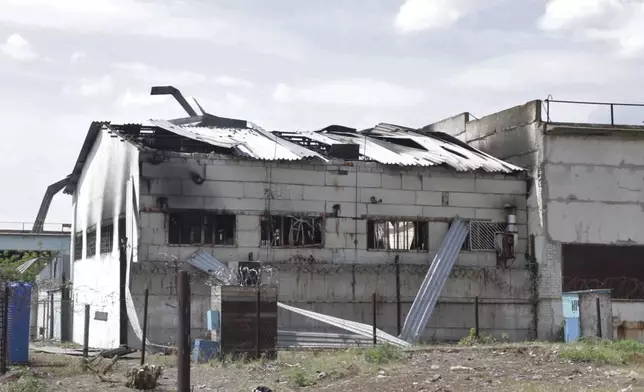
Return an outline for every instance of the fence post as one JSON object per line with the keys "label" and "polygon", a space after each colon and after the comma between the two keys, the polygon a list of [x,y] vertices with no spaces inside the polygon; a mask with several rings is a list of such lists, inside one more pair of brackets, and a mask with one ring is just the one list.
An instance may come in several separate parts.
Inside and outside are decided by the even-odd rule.
{"label": "fence post", "polygon": [[611,102],[610,107],[610,111],[611,125],[614,125],[614,106]]}
{"label": "fence post", "polygon": [[396,277],[395,275],[396,291],[396,301],[397,301],[396,305],[397,327],[397,335],[401,334],[402,327],[401,322],[401,305],[400,282],[400,272],[399,255],[395,255],[395,271]]}
{"label": "fence post", "polygon": [[177,364],[178,374],[177,381],[178,387],[177,392],[190,392],[190,317],[191,311],[189,277],[187,271],[179,271],[177,282],[178,282],[178,313],[179,319],[178,340],[178,349]]}
{"label": "fence post", "polygon": [[480,297],[476,296],[474,301],[475,313],[475,337],[478,339],[480,337],[479,320],[479,298]]}
{"label": "fence post", "polygon": [[148,303],[149,289],[146,288],[144,296],[144,305],[143,312],[144,310],[143,319],[143,326],[141,346],[141,359],[140,363],[142,367],[145,363],[146,347],[147,334],[148,318]]}
{"label": "fence post", "polygon": [[260,338],[261,312],[260,305],[261,301],[260,286],[257,286],[256,303],[256,351],[257,359],[261,358]]}
{"label": "fence post", "polygon": [[373,331],[372,329],[373,337],[373,346],[377,345],[377,312],[376,294],[374,291],[373,295],[372,300],[373,326]]}
{"label": "fence post", "polygon": [[600,299],[598,298],[596,298],[596,302],[597,320],[597,330],[598,336],[601,340],[602,336],[602,327],[601,318]]}
{"label": "fence post", "polygon": [[90,314],[90,305],[86,303],[85,307],[84,332],[83,357],[88,357],[89,345],[89,336]]}
{"label": "fence post", "polygon": [[9,336],[8,332],[9,304],[10,288],[8,284],[9,283],[5,283],[5,288],[4,293],[3,304],[2,335],[2,346],[3,354],[2,363],[0,363],[0,373],[5,374],[7,370],[7,365],[9,358],[9,354],[8,350],[9,346],[8,342]]}

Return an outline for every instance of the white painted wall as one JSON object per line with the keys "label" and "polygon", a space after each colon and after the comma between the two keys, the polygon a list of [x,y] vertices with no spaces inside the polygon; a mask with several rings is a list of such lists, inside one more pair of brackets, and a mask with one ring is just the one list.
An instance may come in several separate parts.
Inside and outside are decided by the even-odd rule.
{"label": "white painted wall", "polygon": [[[102,130],[99,134],[86,162],[74,196],[74,219],[72,232],[84,231],[89,227],[96,225],[97,253],[94,257],[73,261],[73,298],[74,302],[73,317],[73,341],[82,344],[84,335],[84,305],[90,304],[90,325],[89,342],[90,346],[104,348],[119,347],[119,266],[118,237],[118,217],[126,212],[127,195],[133,193],[127,189],[128,181],[135,186],[134,193],[138,194],[138,182],[129,179],[139,177],[138,150],[131,145],[109,135],[106,130]],[[100,254],[101,222],[110,219],[114,221],[113,245],[111,253]],[[108,321],[94,320],[94,314],[99,311],[108,313]],[[136,245],[138,240],[136,231],[129,233],[130,243]],[[128,223],[132,223],[132,216],[126,216]],[[72,242],[72,261],[74,258],[74,246]],[[84,254],[87,245],[85,239]]]}

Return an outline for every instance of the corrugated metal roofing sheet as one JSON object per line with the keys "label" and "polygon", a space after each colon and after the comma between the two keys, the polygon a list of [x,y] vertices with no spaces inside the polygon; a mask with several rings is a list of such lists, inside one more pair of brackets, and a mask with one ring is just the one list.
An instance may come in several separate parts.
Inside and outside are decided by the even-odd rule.
{"label": "corrugated metal roofing sheet", "polygon": [[460,171],[484,170],[490,172],[500,172],[509,173],[523,170],[523,169],[486,154],[467,145],[446,134],[434,134],[417,132],[413,129],[395,125],[381,123],[372,129],[358,133],[325,131],[306,131],[274,134],[248,122],[246,128],[229,128],[207,127],[192,124],[176,125],[164,120],[150,120],[152,124],[165,130],[188,138],[221,147],[231,149],[241,156],[263,160],[289,160],[318,159],[326,163],[331,159],[320,153],[288,139],[305,138],[323,145],[329,146],[335,144],[359,144],[360,154],[369,160],[388,165],[415,166],[427,166],[446,165]]}
{"label": "corrugated metal roofing sheet", "polygon": [[278,137],[273,134],[255,126],[251,128],[213,128],[196,126],[176,125],[164,120],[149,120],[152,124],[173,133],[195,140],[221,147],[234,149],[242,155],[261,160],[295,160],[317,158],[326,161],[324,157],[320,154]]}
{"label": "corrugated metal roofing sheet", "polygon": [[214,257],[200,250],[198,250],[187,259],[188,264],[189,264],[195,268],[200,270],[211,276],[219,282],[223,284],[230,284],[234,282],[234,276],[225,264],[218,260]]}
{"label": "corrugated metal roofing sheet", "polygon": [[468,222],[457,217],[453,221],[449,230],[432,262],[430,267],[405,320],[400,337],[402,339],[411,343],[416,343],[421,337],[425,329],[439,297],[457,259],[468,233]]}

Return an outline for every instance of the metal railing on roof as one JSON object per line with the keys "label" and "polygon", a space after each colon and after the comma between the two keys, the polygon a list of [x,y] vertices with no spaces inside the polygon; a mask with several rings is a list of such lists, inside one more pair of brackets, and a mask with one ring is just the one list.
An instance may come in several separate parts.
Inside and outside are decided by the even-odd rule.
{"label": "metal railing on roof", "polygon": [[[602,120],[597,121],[593,120],[591,123],[604,124],[612,126],[621,125],[643,125],[644,121],[644,104],[630,103],[604,102],[584,101],[562,100],[557,100],[550,98],[543,100],[546,118],[546,122],[581,122],[583,121],[553,121],[551,116],[553,108],[560,104],[563,105],[580,105],[601,107],[603,110],[598,113],[599,117],[609,119],[609,123]],[[617,116],[616,111],[620,110],[637,109],[637,114],[633,113],[627,113],[621,118],[628,117],[638,117],[634,120],[617,120]],[[589,122],[586,120],[582,122]]]}
{"label": "metal railing on roof", "polygon": [[[0,232],[31,232],[34,226],[34,222],[0,222]],[[42,233],[67,233],[71,232],[71,223],[44,223]]]}

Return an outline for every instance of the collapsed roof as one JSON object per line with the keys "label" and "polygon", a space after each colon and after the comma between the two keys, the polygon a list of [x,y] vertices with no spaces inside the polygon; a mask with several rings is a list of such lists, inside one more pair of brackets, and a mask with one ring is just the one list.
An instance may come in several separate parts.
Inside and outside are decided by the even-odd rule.
{"label": "collapsed roof", "polygon": [[153,87],[153,93],[159,94],[164,93],[173,95],[191,117],[169,120],[149,120],[150,125],[134,124],[117,125],[106,122],[92,124],[65,191],[72,193],[98,132],[104,128],[144,150],[171,151],[186,153],[216,153],[257,160],[276,161],[315,160],[322,162],[337,160],[372,161],[385,165],[408,166],[447,166],[459,171],[470,171],[481,170],[489,172],[508,173],[523,171],[520,167],[513,165],[474,148],[450,135],[440,132],[431,132],[390,124],[381,123],[372,128],[362,130],[334,125],[315,131],[268,131],[248,121],[215,116],[206,112],[195,102],[202,115],[197,115],[195,111],[174,87]]}

